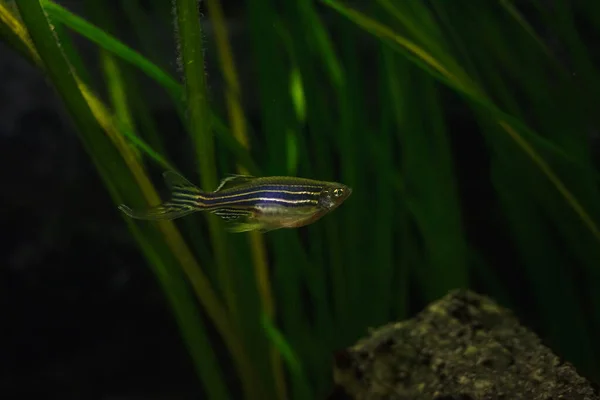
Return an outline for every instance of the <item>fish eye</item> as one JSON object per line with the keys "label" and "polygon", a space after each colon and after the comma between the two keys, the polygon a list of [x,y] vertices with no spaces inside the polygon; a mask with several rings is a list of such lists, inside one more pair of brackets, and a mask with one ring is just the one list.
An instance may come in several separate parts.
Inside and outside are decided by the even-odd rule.
{"label": "fish eye", "polygon": [[341,197],[343,195],[344,191],[343,189],[339,188],[333,190],[333,195],[336,197]]}

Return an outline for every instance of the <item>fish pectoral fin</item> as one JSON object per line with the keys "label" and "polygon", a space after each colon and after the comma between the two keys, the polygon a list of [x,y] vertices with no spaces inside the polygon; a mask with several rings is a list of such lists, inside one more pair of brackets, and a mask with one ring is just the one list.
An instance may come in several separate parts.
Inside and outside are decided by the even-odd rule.
{"label": "fish pectoral fin", "polygon": [[271,231],[281,228],[281,226],[264,224],[264,223],[256,221],[248,221],[244,222],[235,221],[231,222],[228,222],[226,229],[228,232],[235,233],[239,233],[253,231],[257,231],[261,233],[265,233]]}
{"label": "fish pectoral fin", "polygon": [[277,225],[280,228],[294,228],[303,226],[311,223],[315,221],[325,214],[321,210],[307,209],[305,210],[297,210],[293,213],[288,215],[279,215],[275,214],[274,218],[269,218],[264,222],[270,222]]}
{"label": "fish pectoral fin", "polygon": [[232,233],[239,233],[258,230],[259,231],[263,229],[263,224],[259,222],[255,221],[249,222],[240,222],[234,221],[227,224],[226,230]]}
{"label": "fish pectoral fin", "polygon": [[312,221],[314,218],[313,214],[306,216],[300,216],[293,218],[286,219],[281,222],[281,226],[287,228],[292,228],[299,227],[305,225],[308,221]]}
{"label": "fish pectoral fin", "polygon": [[248,182],[257,178],[253,176],[249,175],[237,175],[233,174],[221,180],[218,186],[213,192],[218,192],[222,190],[232,188]]}
{"label": "fish pectoral fin", "polygon": [[130,217],[135,219],[150,220],[169,220],[182,217],[198,210],[190,206],[183,206],[167,202],[163,204],[143,210],[134,210],[123,204],[122,204],[117,208]]}

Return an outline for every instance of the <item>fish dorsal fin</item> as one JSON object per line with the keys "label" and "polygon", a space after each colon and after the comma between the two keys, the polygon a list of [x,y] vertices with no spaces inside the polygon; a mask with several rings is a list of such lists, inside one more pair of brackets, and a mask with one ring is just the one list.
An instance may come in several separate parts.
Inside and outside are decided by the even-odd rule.
{"label": "fish dorsal fin", "polygon": [[163,173],[163,177],[170,191],[174,191],[178,189],[184,189],[192,191],[200,191],[197,187],[179,174],[173,171],[166,171]]}
{"label": "fish dorsal fin", "polygon": [[253,180],[257,178],[250,175],[231,175],[223,179],[222,179],[218,186],[213,192],[219,192],[219,191],[235,187]]}

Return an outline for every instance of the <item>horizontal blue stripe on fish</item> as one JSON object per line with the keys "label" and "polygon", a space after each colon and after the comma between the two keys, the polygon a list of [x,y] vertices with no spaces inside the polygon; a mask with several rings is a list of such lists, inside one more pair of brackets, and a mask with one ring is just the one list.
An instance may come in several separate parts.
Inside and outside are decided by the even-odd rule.
{"label": "horizontal blue stripe on fish", "polygon": [[230,188],[212,193],[217,193],[225,195],[232,195],[246,192],[247,191],[255,191],[259,190],[264,191],[278,191],[301,192],[320,192],[324,187],[316,185],[284,184],[261,184],[247,187],[235,188]]}
{"label": "horizontal blue stripe on fish", "polygon": [[252,191],[242,193],[222,195],[216,194],[207,194],[196,197],[201,203],[208,206],[222,204],[224,205],[233,202],[237,202],[243,200],[255,200],[266,199],[287,200],[288,204],[290,202],[309,200],[318,201],[319,192],[304,193],[300,192],[280,191],[275,191],[271,190],[267,191],[262,191],[250,190]]}
{"label": "horizontal blue stripe on fish", "polygon": [[225,207],[235,206],[238,207],[252,207],[270,205],[275,205],[289,207],[300,207],[310,205],[318,205],[318,199],[292,199],[272,197],[262,197],[250,196],[247,198],[240,198],[226,201],[220,200],[199,200],[197,204],[199,208],[206,208],[207,210]]}

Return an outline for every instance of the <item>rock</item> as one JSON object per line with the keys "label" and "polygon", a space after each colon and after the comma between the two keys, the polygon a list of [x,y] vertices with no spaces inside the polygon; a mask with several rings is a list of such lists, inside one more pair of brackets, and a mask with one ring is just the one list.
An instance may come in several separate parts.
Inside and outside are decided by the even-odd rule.
{"label": "rock", "polygon": [[411,320],[390,324],[375,330],[366,338],[336,355],[334,370],[335,392],[329,399],[356,399],[473,400],[504,399],[551,400],[600,399],[597,388],[578,374],[572,365],[561,360],[543,345],[536,335],[520,325],[511,312],[500,307],[488,298],[466,291],[461,290],[452,292],[423,311]]}

